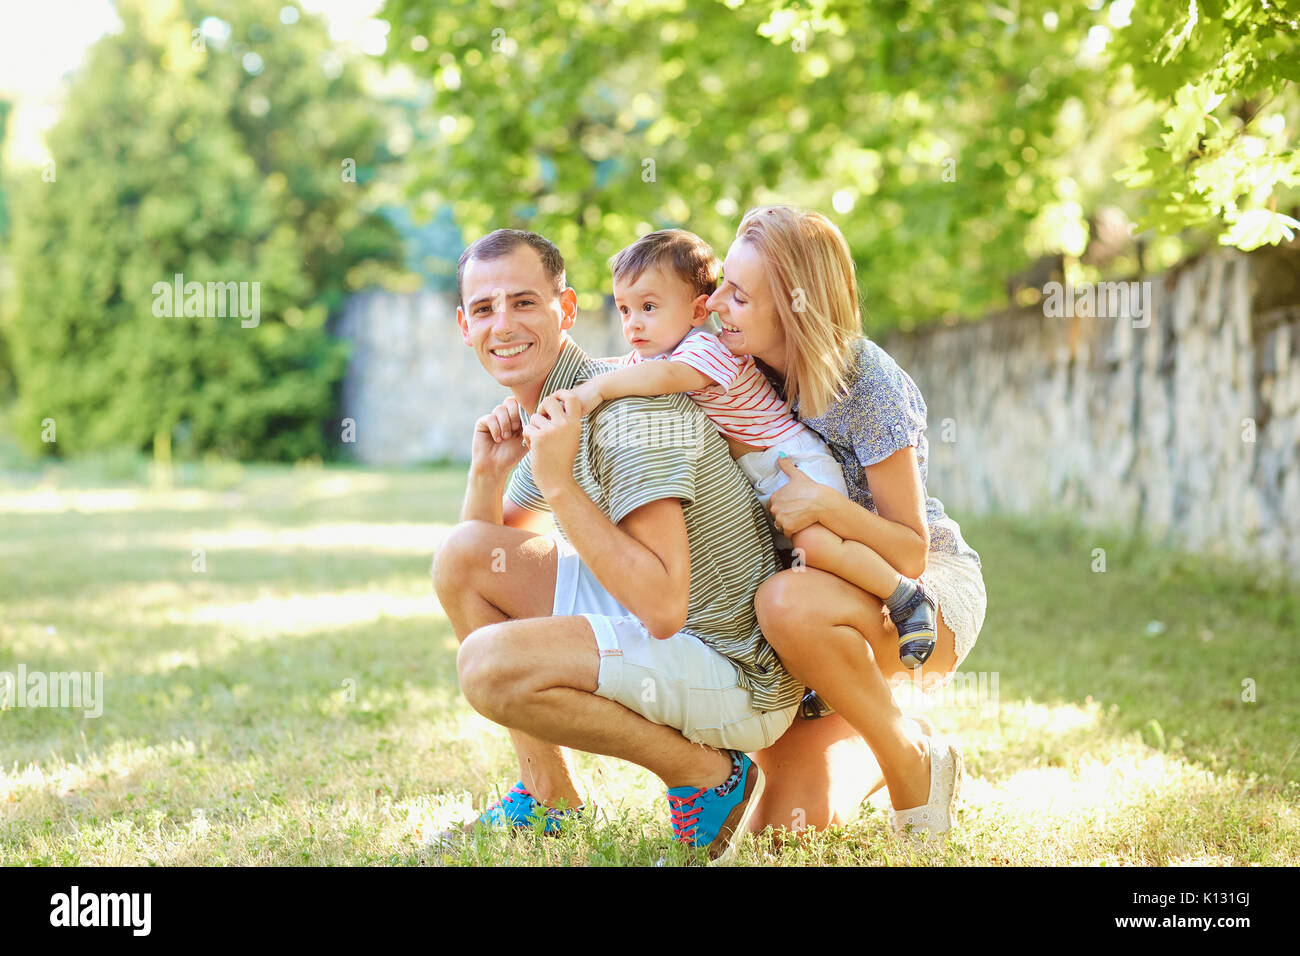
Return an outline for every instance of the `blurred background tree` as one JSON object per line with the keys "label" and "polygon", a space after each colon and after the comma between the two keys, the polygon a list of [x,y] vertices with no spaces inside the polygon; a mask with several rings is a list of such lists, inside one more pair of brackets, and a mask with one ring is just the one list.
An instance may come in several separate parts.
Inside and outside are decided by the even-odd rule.
{"label": "blurred background tree", "polygon": [[[4,315],[6,298],[12,281],[6,253],[10,230],[5,178],[3,165],[0,165],[0,318]],[[14,386],[12,365],[7,338],[4,333],[4,323],[0,320],[0,409],[11,399]],[[0,155],[2,155],[7,134],[9,116],[13,107],[9,101],[0,98]]]}
{"label": "blurred background tree", "polygon": [[[606,0],[389,0],[360,48],[382,60],[350,56],[293,0],[119,0],[120,32],[105,35],[86,54],[45,143],[54,159],[47,169],[8,169],[0,183],[0,409],[12,399],[13,432],[38,453],[172,446],[177,454],[297,460],[337,449],[338,392],[347,352],[329,328],[348,294],[371,284],[449,288],[462,241],[504,224],[545,232],[565,250],[582,308],[598,309],[610,285],[606,260],[640,234],[670,225],[694,229],[724,252],[746,208],[787,201],[823,210],[842,226],[857,260],[868,332],[978,316],[1009,301],[1032,303],[1048,278],[1087,279],[1157,271],[1216,241],[1244,249],[1289,241],[1300,220],[1300,58],[1298,0],[1204,0],[1137,6],[1130,0]],[[187,281],[260,283],[259,327],[243,328],[238,318],[154,317],[152,288],[180,272]],[[45,419],[55,419],[58,444],[40,441]]]}
{"label": "blurred background tree", "polygon": [[[605,259],[643,232],[668,226],[690,227],[724,251],[745,208],[770,201],[794,202],[823,210],[841,225],[857,258],[869,332],[947,317],[973,317],[1006,301],[1008,275],[1048,256],[1077,278],[1101,268],[1117,273],[1164,267],[1198,245],[1219,239],[1242,248],[1288,238],[1300,180],[1294,143],[1300,122],[1294,1],[1263,5],[1237,0],[1195,0],[1187,10],[1156,3],[1139,14],[1130,0],[1088,2],[936,0],[736,0],[689,4],[676,0],[478,3],[469,0],[389,0],[382,13],[393,26],[388,55],[431,80],[432,116],[410,160],[412,200],[427,211],[447,202],[468,237],[502,225],[528,226],[551,236],[571,259],[570,280],[590,308],[609,287]],[[1144,213],[1142,243],[1131,240],[1129,224]]]}
{"label": "blurred background tree", "polygon": [[[122,0],[117,7],[124,29],[95,43],[73,79],[65,110],[47,138],[54,161],[12,197],[13,298],[6,323],[18,387],[12,422],[15,435],[33,450],[72,453],[126,445],[140,450],[158,442],[185,457],[209,450],[228,457],[292,460],[327,453],[337,440],[335,391],[346,364],[345,347],[327,334],[326,321],[347,295],[401,259],[401,244],[392,226],[367,206],[367,185],[386,156],[383,106],[360,90],[356,65],[334,51],[322,22],[279,0]],[[239,315],[221,317],[155,317],[153,285],[181,273],[187,281],[260,283],[260,323],[246,329]],[[56,422],[57,446],[40,442],[44,419]]]}

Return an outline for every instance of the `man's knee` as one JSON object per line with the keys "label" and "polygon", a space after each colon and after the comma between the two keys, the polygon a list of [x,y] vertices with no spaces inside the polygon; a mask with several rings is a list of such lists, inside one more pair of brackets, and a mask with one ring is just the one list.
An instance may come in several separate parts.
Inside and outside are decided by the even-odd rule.
{"label": "man's knee", "polygon": [[440,543],[433,557],[431,571],[435,592],[441,602],[445,603],[464,591],[474,578],[479,568],[490,568],[493,557],[488,535],[497,526],[481,520],[471,520],[460,523],[447,534]]}
{"label": "man's knee", "polygon": [[509,653],[506,630],[502,624],[492,624],[477,629],[462,642],[457,653],[457,667],[460,686],[467,701],[480,713],[499,722],[520,690],[516,664],[517,656]]}

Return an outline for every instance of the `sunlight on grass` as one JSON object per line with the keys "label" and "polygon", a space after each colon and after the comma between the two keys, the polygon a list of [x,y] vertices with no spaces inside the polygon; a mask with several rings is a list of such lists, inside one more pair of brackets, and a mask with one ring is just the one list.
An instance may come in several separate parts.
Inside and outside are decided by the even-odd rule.
{"label": "sunlight on grass", "polygon": [[167,492],[116,489],[104,490],[73,490],[37,489],[37,490],[0,492],[0,513],[27,514],[53,514],[73,512],[84,514],[127,512],[147,507],[151,509],[186,511],[220,506],[221,496],[199,490],[182,490]]}
{"label": "sunlight on grass", "polygon": [[[229,529],[201,529],[190,532],[183,537],[175,536],[162,540],[185,547],[202,547],[206,549],[259,550],[294,550],[305,548],[351,549],[429,555],[440,538],[450,530],[451,525],[435,524],[394,523],[390,524],[318,524],[295,528],[237,527]],[[148,544],[163,543],[151,540]]]}
{"label": "sunlight on grass", "polygon": [[427,593],[417,596],[396,596],[388,592],[355,590],[311,595],[267,596],[245,602],[201,605],[190,610],[172,612],[168,619],[176,623],[213,624],[235,629],[244,639],[352,628],[359,624],[380,622],[387,618],[426,618],[437,611],[436,602]]}
{"label": "sunlight on grass", "polygon": [[[574,754],[574,769],[593,821],[563,839],[492,837],[447,854],[422,847],[430,834],[472,817],[519,778],[507,733],[469,708],[455,681],[456,640],[429,586],[429,558],[455,518],[464,478],[453,469],[402,473],[253,468],[229,470],[221,488],[63,488],[57,467],[43,487],[0,493],[0,669],[103,670],[105,715],[41,708],[0,711],[0,861],[37,864],[354,865],[686,865],[691,858],[672,843],[662,783],[642,768],[600,755]],[[958,680],[932,699],[901,689],[900,702],[961,742],[968,771],[959,828],[942,847],[903,848],[890,832],[887,792],[881,791],[843,826],[777,841],[769,833],[748,843],[740,858],[747,865],[1280,865],[1300,863],[1295,779],[1294,647],[1284,639],[1294,610],[1284,593],[1263,592],[1268,612],[1248,634],[1225,622],[1208,643],[1193,625],[1239,620],[1239,585],[1210,587],[1233,570],[1202,573],[1189,561],[1137,555],[1153,593],[1136,593],[1115,547],[1112,575],[1082,574],[1092,542],[1010,524],[967,522],[985,560],[991,603],[985,632]],[[1255,704],[1242,703],[1233,666],[1256,640],[1268,640],[1278,655]],[[1157,603],[1168,629],[1138,642]],[[193,570],[194,548],[203,548],[206,570]],[[1068,646],[1041,636],[1071,634]]]}
{"label": "sunlight on grass", "polygon": [[157,766],[173,761],[193,758],[196,746],[190,741],[182,739],[161,745],[140,747],[124,742],[115,743],[101,752],[91,755],[79,754],[75,761],[70,762],[55,754],[42,764],[32,763],[23,768],[0,769],[0,802],[14,802],[19,789],[42,793],[48,797],[62,798],[74,793],[102,785],[111,787],[110,779],[120,781],[150,765]]}

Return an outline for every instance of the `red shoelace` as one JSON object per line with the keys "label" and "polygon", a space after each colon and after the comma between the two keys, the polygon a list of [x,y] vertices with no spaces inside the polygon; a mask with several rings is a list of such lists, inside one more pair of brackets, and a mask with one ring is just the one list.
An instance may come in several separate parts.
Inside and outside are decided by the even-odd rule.
{"label": "red shoelace", "polygon": [[489,809],[501,807],[505,803],[513,803],[514,799],[513,795],[516,794],[531,798],[531,794],[525,789],[515,784],[503,799],[491,805]]}
{"label": "red shoelace", "polygon": [[695,804],[708,788],[704,788],[695,791],[691,797],[679,797],[671,794],[667,794],[672,820],[676,841],[693,844],[697,826],[696,817],[701,813],[703,808]]}

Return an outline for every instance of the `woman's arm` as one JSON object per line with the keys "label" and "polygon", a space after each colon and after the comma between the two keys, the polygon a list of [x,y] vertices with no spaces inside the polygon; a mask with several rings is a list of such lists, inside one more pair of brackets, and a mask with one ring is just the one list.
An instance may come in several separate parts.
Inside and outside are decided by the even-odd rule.
{"label": "woman's arm", "polygon": [[915,448],[910,446],[897,451],[882,461],[865,469],[877,514],[872,513],[831,488],[820,486],[825,492],[820,520],[823,525],[844,539],[858,541],[869,546],[901,573],[910,578],[917,578],[926,568],[929,546],[928,527],[925,514],[925,499],[920,480]]}
{"label": "woman's arm", "polygon": [[652,360],[609,372],[602,373],[576,386],[574,390],[582,403],[585,415],[605,401],[631,396],[654,396],[696,390],[715,384],[712,379],[686,363],[669,360]]}
{"label": "woman's arm", "polygon": [[817,522],[842,539],[859,542],[871,548],[896,570],[908,577],[916,578],[925,570],[929,545],[923,495],[913,447],[908,447],[895,452],[883,461],[866,469],[868,481],[878,513],[874,514],[834,489],[819,483],[797,469],[789,458],[778,462],[790,480],[772,495],[769,506],[779,530],[790,537]]}

